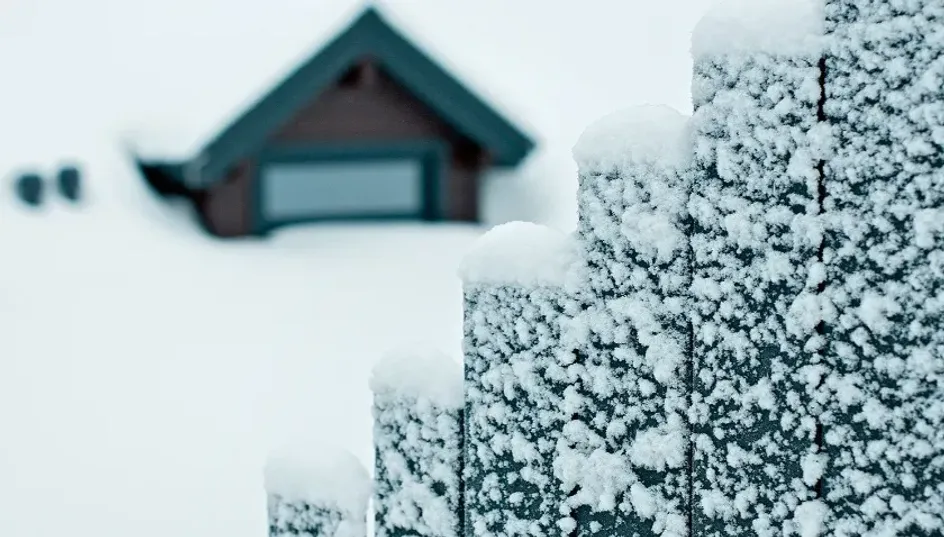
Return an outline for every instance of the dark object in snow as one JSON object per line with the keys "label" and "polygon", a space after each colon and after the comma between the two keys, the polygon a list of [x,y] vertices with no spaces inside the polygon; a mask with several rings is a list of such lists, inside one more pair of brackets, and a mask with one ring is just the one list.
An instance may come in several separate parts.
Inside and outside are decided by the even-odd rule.
{"label": "dark object in snow", "polygon": [[81,194],[81,174],[79,169],[74,166],[64,166],[59,171],[57,178],[57,187],[61,195],[65,198],[73,202],[79,201]]}
{"label": "dark object in snow", "polygon": [[42,178],[40,175],[32,173],[22,174],[16,181],[15,186],[15,191],[18,197],[26,204],[33,207],[38,207],[42,202],[44,186]]}
{"label": "dark object in snow", "polygon": [[183,160],[153,158],[139,159],[138,166],[146,181],[162,196],[182,196],[193,203],[206,230],[215,236],[234,237],[265,233],[280,226],[313,221],[374,220],[478,221],[478,178],[491,167],[512,168],[520,164],[535,145],[529,137],[420,51],[373,9],[367,9],[351,26],[206,144],[204,150]]}

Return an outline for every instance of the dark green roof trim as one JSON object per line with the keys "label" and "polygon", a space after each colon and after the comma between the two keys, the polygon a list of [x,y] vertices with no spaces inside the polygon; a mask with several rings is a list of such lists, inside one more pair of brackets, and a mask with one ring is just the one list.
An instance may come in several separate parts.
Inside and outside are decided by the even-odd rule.
{"label": "dark green roof trim", "polygon": [[201,184],[210,184],[219,179],[234,162],[259,150],[268,136],[287,121],[316,94],[342,76],[345,70],[365,55],[376,58],[390,76],[424,102],[459,132],[487,149],[494,157],[493,165],[514,166],[521,162],[534,147],[535,142],[468,90],[388,24],[374,8],[368,8],[348,29],[300,67],[271,92],[205,146],[198,157],[203,163],[200,170]]}

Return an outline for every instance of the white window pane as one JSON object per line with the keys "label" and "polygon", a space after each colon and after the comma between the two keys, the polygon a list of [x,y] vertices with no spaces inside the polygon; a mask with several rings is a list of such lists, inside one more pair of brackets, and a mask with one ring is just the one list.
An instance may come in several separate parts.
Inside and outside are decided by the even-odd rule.
{"label": "white window pane", "polygon": [[276,164],[267,166],[263,171],[262,206],[266,219],[286,219],[325,216],[380,214],[421,214],[423,200],[422,167],[420,162],[415,160],[395,160],[391,161],[364,161]]}

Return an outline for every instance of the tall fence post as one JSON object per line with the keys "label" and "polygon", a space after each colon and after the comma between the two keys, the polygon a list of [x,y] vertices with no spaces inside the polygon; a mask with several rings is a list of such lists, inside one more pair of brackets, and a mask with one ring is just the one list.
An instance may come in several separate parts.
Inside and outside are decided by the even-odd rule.
{"label": "tall fence post", "polygon": [[823,400],[818,394],[824,339],[820,329],[830,310],[820,295],[825,270],[820,255],[823,236],[821,212],[822,162],[828,137],[818,114],[822,96],[820,73],[822,12],[816,0],[778,2],[725,2],[706,15],[693,34],[694,77],[693,88],[696,175],[690,205],[693,226],[694,396],[694,534],[707,536],[772,535],[794,530],[808,536],[800,522],[823,507],[815,499],[824,461],[817,443],[817,422]]}
{"label": "tall fence post", "polygon": [[347,452],[297,446],[290,446],[270,456],[265,469],[265,483],[268,499],[269,537],[295,537],[301,535],[312,537],[367,537],[366,520],[367,506],[370,495],[370,481],[368,473],[356,458]]}
{"label": "tall fence post", "polygon": [[561,508],[566,496],[553,472],[555,445],[568,416],[563,391],[567,381],[565,365],[559,362],[560,325],[567,302],[566,281],[574,260],[575,248],[569,236],[541,226],[518,221],[497,227],[485,234],[464,259],[461,269],[465,292],[464,339],[466,395],[466,537],[517,536],[547,536],[561,533]]}
{"label": "tall fence post", "polygon": [[463,397],[462,369],[459,364],[439,352],[426,349],[393,351],[374,367],[370,385],[374,394],[375,492],[375,537],[421,536],[426,537],[457,537],[461,534],[463,515],[462,489]]}
{"label": "tall fence post", "polygon": [[565,503],[574,533],[583,536],[621,535],[679,537],[687,534],[689,497],[688,430],[690,335],[686,297],[690,280],[690,262],[686,214],[691,149],[687,117],[668,107],[644,106],[608,115],[587,128],[573,150],[579,173],[578,204],[579,212],[578,235],[582,252],[580,301],[584,309],[570,319],[563,343],[575,353],[570,403],[575,409],[559,444],[556,465],[570,495]]}
{"label": "tall fence post", "polygon": [[826,168],[825,194],[832,223],[826,242],[828,296],[838,312],[835,321],[829,324],[829,373],[825,381],[831,397],[824,438],[830,456],[825,478],[825,497],[833,511],[824,533],[841,537],[864,535],[941,535],[944,531],[944,88],[944,0],[889,2],[858,0],[827,0],[826,14],[828,54],[825,67],[826,117],[837,133],[836,155]]}

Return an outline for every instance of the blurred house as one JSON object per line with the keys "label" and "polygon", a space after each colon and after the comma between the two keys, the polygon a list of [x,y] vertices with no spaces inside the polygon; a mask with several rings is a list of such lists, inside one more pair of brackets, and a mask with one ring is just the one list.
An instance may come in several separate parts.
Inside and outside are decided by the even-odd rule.
{"label": "blurred house", "polygon": [[203,145],[193,154],[172,157],[153,153],[137,156],[138,165],[149,184],[163,196],[179,196],[191,201],[206,231],[221,237],[260,235],[278,227],[304,222],[376,219],[477,222],[479,218],[479,181],[484,172],[496,168],[515,168],[534,148],[531,138],[444,70],[392,26],[375,10],[370,7],[337,36]]}

